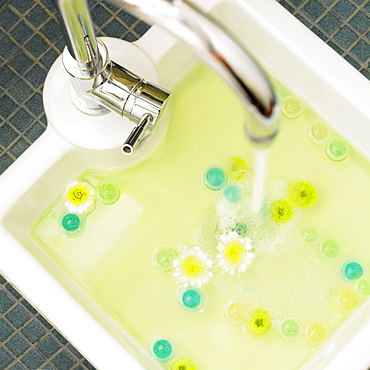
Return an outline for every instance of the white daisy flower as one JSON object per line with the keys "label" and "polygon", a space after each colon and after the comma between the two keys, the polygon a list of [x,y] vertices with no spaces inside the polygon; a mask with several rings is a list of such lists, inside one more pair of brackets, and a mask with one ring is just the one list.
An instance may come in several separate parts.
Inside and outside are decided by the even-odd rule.
{"label": "white daisy flower", "polygon": [[229,272],[232,276],[236,270],[240,273],[241,272],[245,272],[248,266],[252,263],[255,256],[251,251],[254,249],[249,238],[241,238],[236,232],[232,232],[226,235],[221,235],[219,244],[217,245],[217,249],[220,253],[215,256],[219,261],[217,266],[220,266],[224,272]]}
{"label": "white daisy flower", "polygon": [[213,275],[211,271],[209,271],[213,265],[213,261],[209,258],[208,254],[202,251],[200,247],[195,246],[191,248],[185,246],[180,247],[180,256],[173,261],[174,271],[173,276],[179,285],[180,283],[185,287],[191,286],[200,288],[203,284],[208,283],[210,279]]}
{"label": "white daisy flower", "polygon": [[94,206],[95,202],[95,193],[91,186],[83,182],[75,181],[68,185],[66,192],[66,196],[65,194],[66,200],[65,205],[70,213],[76,213],[81,214],[87,211]]}

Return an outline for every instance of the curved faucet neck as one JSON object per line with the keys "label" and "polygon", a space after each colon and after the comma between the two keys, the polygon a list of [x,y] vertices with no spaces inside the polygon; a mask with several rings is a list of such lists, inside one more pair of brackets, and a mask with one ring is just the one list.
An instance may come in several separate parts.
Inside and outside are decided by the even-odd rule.
{"label": "curved faucet neck", "polygon": [[[115,0],[117,4],[122,4],[135,14],[151,22],[157,23],[186,44],[198,57],[230,86],[246,108],[247,116],[245,120],[245,133],[252,142],[258,146],[266,146],[270,144],[278,131],[278,121],[279,111],[275,95],[270,83],[263,71],[242,45],[214,20],[204,14],[187,0]],[[54,0],[61,13],[67,38],[67,43],[70,53],[76,58],[77,62],[94,71],[97,64],[94,58],[99,49],[94,47],[97,43],[92,30],[92,24],[85,0]]]}

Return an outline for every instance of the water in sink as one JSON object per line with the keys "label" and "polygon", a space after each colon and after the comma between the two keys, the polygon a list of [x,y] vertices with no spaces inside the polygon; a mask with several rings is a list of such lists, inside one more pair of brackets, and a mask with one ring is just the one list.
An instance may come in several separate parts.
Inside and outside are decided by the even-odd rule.
{"label": "water in sink", "polygon": [[155,157],[128,169],[109,169],[87,168],[70,181],[71,185],[41,212],[29,231],[42,249],[86,291],[93,300],[168,369],[236,369],[296,369],[306,361],[365,300],[370,293],[368,270],[370,263],[368,222],[370,206],[370,166],[357,152],[339,140],[332,142],[328,158],[326,148],[337,135],[312,109],[300,102],[281,84],[274,82],[284,109],[283,128],[269,152],[268,174],[260,214],[252,213],[253,150],[246,142],[243,132],[243,111],[231,92],[208,71],[198,66],[174,88],[169,108],[172,112],[168,135],[162,149]]}

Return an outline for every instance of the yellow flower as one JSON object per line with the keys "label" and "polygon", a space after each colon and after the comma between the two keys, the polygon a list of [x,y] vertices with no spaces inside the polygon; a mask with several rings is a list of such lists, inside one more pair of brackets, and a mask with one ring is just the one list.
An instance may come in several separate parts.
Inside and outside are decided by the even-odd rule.
{"label": "yellow flower", "polygon": [[273,201],[270,206],[270,213],[272,218],[275,223],[280,224],[284,223],[292,219],[294,215],[293,206],[293,205],[290,201],[283,199],[278,199],[274,201]]}
{"label": "yellow flower", "polygon": [[95,202],[95,193],[91,186],[84,182],[74,181],[67,187],[66,192],[66,200],[65,204],[67,208],[70,213],[76,213],[80,214],[87,211],[94,206]]}
{"label": "yellow flower", "polygon": [[220,253],[215,257],[219,260],[218,265],[222,268],[224,272],[229,272],[231,275],[235,273],[236,269],[239,272],[245,272],[248,266],[252,263],[255,256],[251,251],[253,250],[250,238],[243,238],[239,236],[237,232],[232,232],[228,234],[220,236],[220,242],[217,246],[217,249]]}
{"label": "yellow flower", "polygon": [[191,286],[200,288],[203,284],[207,283],[213,275],[211,271],[209,271],[213,265],[213,261],[209,259],[208,254],[202,251],[200,247],[194,246],[193,248],[189,248],[185,246],[181,247],[180,256],[173,261],[174,271],[173,276],[177,281],[178,284],[181,284],[185,287]]}
{"label": "yellow flower", "polygon": [[170,370],[196,370],[197,368],[197,367],[193,365],[193,363],[192,359],[185,357],[182,356],[177,358],[170,364]]}
{"label": "yellow flower", "polygon": [[257,310],[253,312],[252,312],[247,321],[246,326],[251,335],[255,337],[262,337],[269,332],[272,326],[272,322],[270,316],[266,311],[262,310]]}
{"label": "yellow flower", "polygon": [[288,199],[292,202],[295,207],[307,208],[315,203],[317,199],[318,195],[315,187],[310,182],[306,181],[294,181],[296,182],[291,182],[288,188]]}
{"label": "yellow flower", "polygon": [[248,167],[245,160],[238,156],[232,156],[231,159],[231,176],[235,181],[239,181],[243,179],[247,176],[247,171]]}

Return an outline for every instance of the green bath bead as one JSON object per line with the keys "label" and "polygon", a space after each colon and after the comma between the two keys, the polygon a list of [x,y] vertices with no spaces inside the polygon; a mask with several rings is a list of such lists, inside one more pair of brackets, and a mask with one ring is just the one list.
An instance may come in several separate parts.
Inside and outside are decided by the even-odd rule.
{"label": "green bath bead", "polygon": [[323,242],[321,246],[321,251],[325,257],[330,258],[335,258],[339,253],[339,246],[337,242],[333,240],[327,240]]}
{"label": "green bath bead", "polygon": [[334,139],[330,141],[326,147],[326,153],[329,159],[330,159],[337,162],[345,160],[348,157],[349,153],[349,146],[343,139],[339,138],[334,138]]}
{"label": "green bath bead", "polygon": [[114,185],[110,183],[106,183],[102,185],[101,185],[98,192],[101,199],[103,203],[107,204],[111,204],[115,203],[118,199],[120,194],[119,189]]}
{"label": "green bath bead", "polygon": [[62,219],[62,226],[65,230],[69,232],[73,232],[79,229],[80,225],[81,225],[81,221],[78,215],[74,214],[66,214]]}
{"label": "green bath bead", "polygon": [[283,337],[286,337],[287,339],[291,339],[298,335],[300,331],[300,328],[297,322],[293,319],[287,319],[283,321],[282,321],[280,325],[280,331]]}
{"label": "green bath bead", "polygon": [[308,226],[303,227],[300,231],[300,236],[303,242],[307,243],[311,243],[315,242],[318,238],[318,233],[317,229],[313,226],[308,225]]}
{"label": "green bath bead", "polygon": [[225,188],[224,193],[225,198],[230,202],[233,203],[237,203],[242,197],[242,191],[239,186],[234,185],[232,185]]}
{"label": "green bath bead", "polygon": [[165,361],[170,358],[173,352],[173,348],[171,343],[167,340],[165,339],[161,339],[156,341],[153,345],[152,349],[153,353],[159,360],[164,361]]}
{"label": "green bath bead", "polygon": [[343,269],[343,273],[346,278],[350,280],[356,280],[362,277],[363,273],[363,269],[361,265],[359,263],[355,262],[350,262],[346,264]]}
{"label": "green bath bead", "polygon": [[363,295],[366,296],[370,296],[370,281],[365,279],[362,279],[358,282],[357,287],[358,291]]}
{"label": "green bath bead", "polygon": [[187,289],[183,294],[181,300],[185,307],[190,309],[194,309],[200,306],[200,305],[202,301],[202,297],[200,292],[194,289]]}
{"label": "green bath bead", "polygon": [[216,167],[212,167],[214,168],[211,168],[205,173],[204,178],[204,182],[206,186],[210,189],[215,191],[220,190],[225,186],[228,180],[228,178],[226,173],[223,169]]}
{"label": "green bath bead", "polygon": [[176,259],[177,255],[176,251],[170,248],[159,248],[154,252],[153,259],[153,263],[158,266],[159,269],[164,272],[168,272],[172,270],[173,270],[173,263],[174,259]]}

